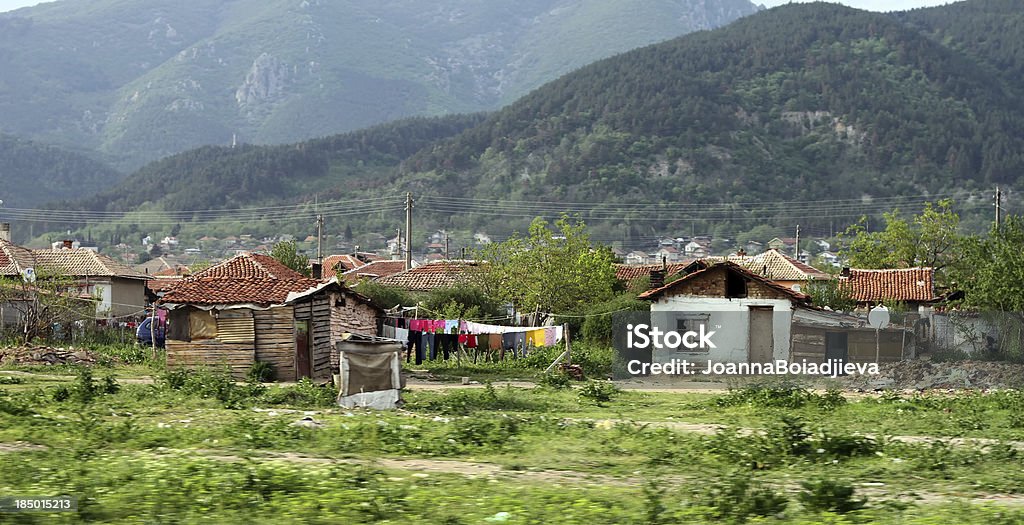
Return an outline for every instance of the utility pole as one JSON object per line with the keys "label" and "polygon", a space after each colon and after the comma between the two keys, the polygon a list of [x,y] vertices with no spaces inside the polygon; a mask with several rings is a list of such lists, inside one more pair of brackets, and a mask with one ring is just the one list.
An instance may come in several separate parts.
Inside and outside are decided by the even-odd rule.
{"label": "utility pole", "polygon": [[999,230],[1001,226],[1001,217],[1002,209],[1001,205],[1002,195],[1001,189],[997,186],[995,193],[995,224],[996,230]]}
{"label": "utility pole", "polygon": [[799,261],[800,255],[800,225],[796,225],[796,234],[794,252],[794,258]]}
{"label": "utility pole", "polygon": [[319,213],[316,217],[317,235],[317,260],[318,264],[322,266],[323,262],[322,249],[322,230],[324,222],[323,215]]}
{"label": "utility pole", "polygon": [[445,260],[449,260],[449,235],[447,231],[445,231],[445,241],[444,248]]}
{"label": "utility pole", "polygon": [[412,265],[412,255],[411,250],[412,234],[412,220],[413,200],[411,192],[407,192],[406,205],[406,223],[405,242],[406,246],[405,259],[405,270],[411,269]]}

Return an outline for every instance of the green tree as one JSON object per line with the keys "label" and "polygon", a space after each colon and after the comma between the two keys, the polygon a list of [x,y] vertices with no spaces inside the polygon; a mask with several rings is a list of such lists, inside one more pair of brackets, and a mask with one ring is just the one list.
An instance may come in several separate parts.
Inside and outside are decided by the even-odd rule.
{"label": "green tree", "polygon": [[270,255],[275,259],[290,268],[308,277],[311,275],[311,269],[309,263],[309,259],[306,255],[299,253],[296,241],[282,241],[275,244],[272,249]]}
{"label": "green tree", "polygon": [[964,292],[964,305],[977,310],[993,310],[1009,312],[1024,312],[1024,250],[1024,218],[1017,216],[1010,216],[999,229],[993,229],[987,238],[972,237],[965,240],[962,247],[964,259],[970,263],[950,272],[951,279],[959,290]]}
{"label": "green tree", "polygon": [[528,236],[514,235],[505,242],[490,244],[478,251],[478,258],[487,261],[478,275],[480,285],[490,296],[512,304],[519,312],[562,313],[580,312],[588,305],[612,298],[615,284],[614,255],[605,247],[593,247],[582,221],[564,216],[553,224],[553,230],[544,219],[537,218],[531,223]]}
{"label": "green tree", "polygon": [[431,314],[437,314],[438,318],[453,319],[469,319],[496,318],[506,315],[504,307],[499,301],[492,298],[482,289],[476,286],[464,284],[450,287],[440,288],[430,291],[421,303]]}
{"label": "green tree", "polygon": [[14,314],[22,342],[26,344],[37,338],[50,336],[55,325],[66,326],[75,321],[94,318],[96,311],[95,303],[91,300],[80,298],[75,280],[68,276],[40,269],[34,279],[29,280],[19,277],[0,277],[0,304]]}
{"label": "green tree", "polygon": [[960,264],[963,259],[961,252],[966,237],[959,232],[959,215],[952,210],[952,201],[943,199],[935,205],[927,202],[923,211],[909,220],[901,216],[898,210],[883,214],[887,225],[883,231],[870,232],[865,229],[866,217],[846,230],[841,236],[849,239],[847,246],[840,253],[848,259],[851,267],[882,269],[889,268],[930,267],[935,269],[937,277],[941,282],[945,282],[946,269]]}
{"label": "green tree", "polygon": [[380,307],[387,309],[393,308],[396,306],[416,306],[416,300],[407,292],[401,289],[381,284],[369,279],[364,279],[355,286],[356,291],[369,298]]}

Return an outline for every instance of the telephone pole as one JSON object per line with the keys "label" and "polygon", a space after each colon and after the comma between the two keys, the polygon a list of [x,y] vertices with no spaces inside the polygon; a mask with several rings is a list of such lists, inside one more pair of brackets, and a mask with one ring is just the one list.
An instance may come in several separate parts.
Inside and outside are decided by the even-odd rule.
{"label": "telephone pole", "polygon": [[794,258],[799,261],[800,259],[800,227],[798,224],[796,227],[796,233],[794,251]]}
{"label": "telephone pole", "polygon": [[317,262],[322,266],[323,262],[322,249],[322,230],[324,222],[323,215],[319,213],[316,217],[317,235]]}
{"label": "telephone pole", "polygon": [[411,250],[412,234],[412,220],[413,200],[411,192],[407,192],[406,205],[406,221],[405,242],[406,246],[405,259],[405,270],[411,269],[412,265],[412,255]]}
{"label": "telephone pole", "polygon": [[444,248],[445,260],[448,260],[449,256],[449,235],[447,231],[445,231],[445,241]]}
{"label": "telephone pole", "polygon": [[1002,209],[1001,205],[1002,195],[1001,189],[997,186],[995,193],[995,224],[996,230],[999,230],[1001,226],[1001,219]]}

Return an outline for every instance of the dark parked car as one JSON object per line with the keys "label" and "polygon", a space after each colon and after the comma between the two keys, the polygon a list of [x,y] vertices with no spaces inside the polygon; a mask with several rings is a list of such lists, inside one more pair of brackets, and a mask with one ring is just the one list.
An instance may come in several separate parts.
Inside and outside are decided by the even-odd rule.
{"label": "dark parked car", "polygon": [[[145,346],[153,346],[151,326],[153,319],[151,318],[147,318],[137,327],[136,336],[139,343]],[[165,337],[164,328],[158,324],[156,331],[156,346],[160,347],[164,347],[165,341]]]}

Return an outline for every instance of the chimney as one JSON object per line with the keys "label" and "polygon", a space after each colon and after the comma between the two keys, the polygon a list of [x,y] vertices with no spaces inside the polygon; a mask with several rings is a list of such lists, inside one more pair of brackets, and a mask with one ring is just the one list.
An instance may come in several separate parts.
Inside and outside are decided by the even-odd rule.
{"label": "chimney", "polygon": [[11,242],[11,227],[10,223],[0,223],[0,240],[8,242]]}
{"label": "chimney", "polygon": [[666,274],[666,270],[650,270],[650,289],[661,288],[665,283]]}
{"label": "chimney", "polygon": [[72,249],[73,247],[73,240],[66,239],[62,241],[64,250],[65,249]]}
{"label": "chimney", "polygon": [[322,278],[322,263],[312,263],[312,278],[318,280]]}
{"label": "chimney", "polygon": [[843,267],[840,275],[843,277],[850,277],[850,268],[848,267]]}

